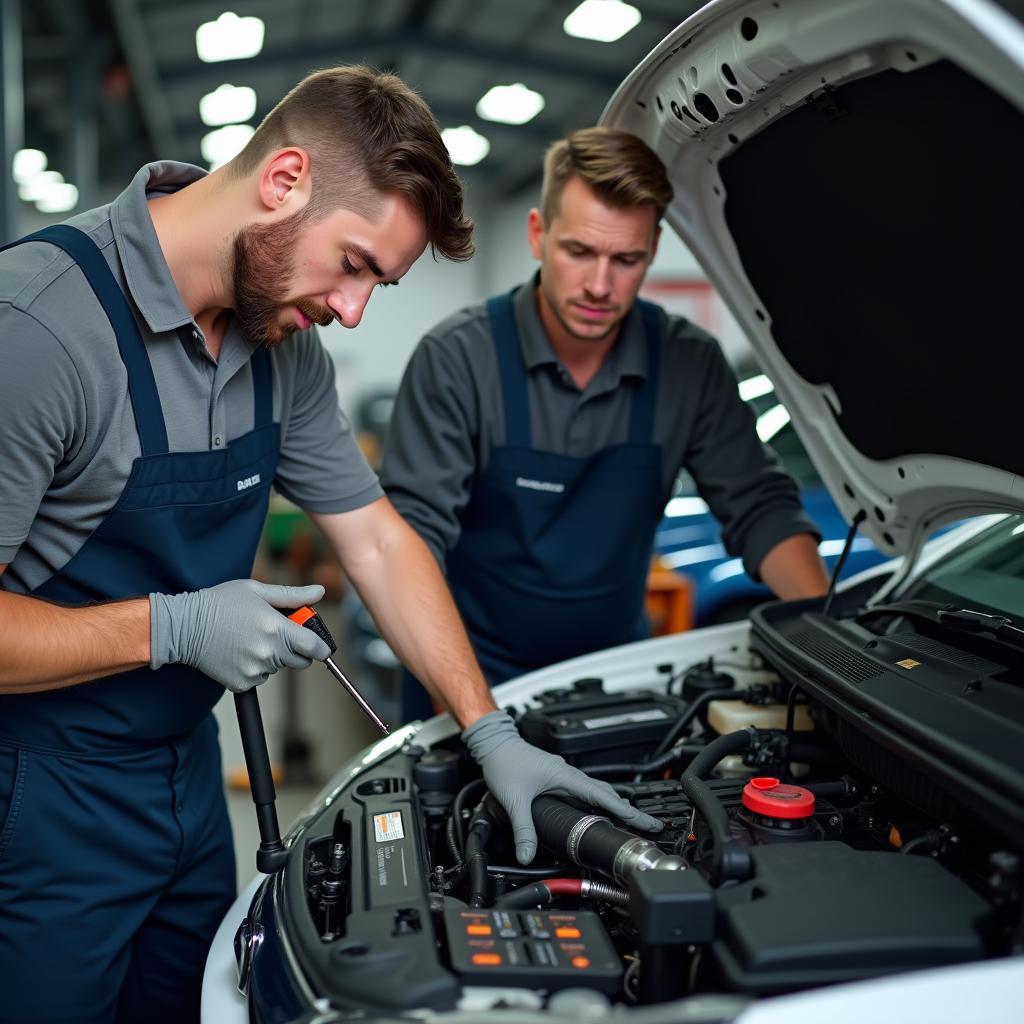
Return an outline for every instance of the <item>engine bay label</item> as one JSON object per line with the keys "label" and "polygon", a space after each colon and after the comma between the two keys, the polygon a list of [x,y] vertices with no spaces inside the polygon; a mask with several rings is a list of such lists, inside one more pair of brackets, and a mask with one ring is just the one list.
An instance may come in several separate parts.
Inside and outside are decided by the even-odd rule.
{"label": "engine bay label", "polygon": [[653,721],[667,718],[668,714],[665,710],[658,708],[639,711],[582,720],[582,725],[588,729],[597,729],[621,725]]}
{"label": "engine bay label", "polygon": [[379,843],[397,840],[404,838],[404,831],[402,819],[402,813],[399,809],[373,815],[373,823],[376,841]]}

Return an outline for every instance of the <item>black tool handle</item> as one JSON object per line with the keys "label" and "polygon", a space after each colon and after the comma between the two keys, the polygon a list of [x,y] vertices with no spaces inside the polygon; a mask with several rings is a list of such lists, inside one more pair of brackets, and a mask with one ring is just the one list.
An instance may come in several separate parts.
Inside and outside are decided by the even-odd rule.
{"label": "black tool handle", "polygon": [[261,841],[256,857],[256,866],[260,872],[269,874],[280,870],[287,858],[287,852],[281,840],[276,809],[276,792],[272,776],[266,740],[256,688],[234,695],[236,710],[249,781],[256,812]]}

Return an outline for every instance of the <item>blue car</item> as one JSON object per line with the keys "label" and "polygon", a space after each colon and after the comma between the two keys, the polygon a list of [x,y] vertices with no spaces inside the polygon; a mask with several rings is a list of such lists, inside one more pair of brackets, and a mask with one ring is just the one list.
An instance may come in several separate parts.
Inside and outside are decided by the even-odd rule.
{"label": "blue car", "polygon": [[[669,502],[655,535],[654,550],[668,567],[686,576],[694,586],[694,620],[697,627],[745,618],[751,609],[772,596],[770,590],[747,575],[740,558],[729,556],[722,543],[720,526],[699,494],[692,479],[684,471],[677,481],[676,494]],[[819,549],[830,571],[841,553],[849,528],[815,469],[768,377],[760,374],[739,381],[739,393],[755,413],[759,438],[773,449],[782,465],[799,484],[805,511],[823,533]],[[867,537],[856,536],[841,579],[874,566],[886,558]]]}

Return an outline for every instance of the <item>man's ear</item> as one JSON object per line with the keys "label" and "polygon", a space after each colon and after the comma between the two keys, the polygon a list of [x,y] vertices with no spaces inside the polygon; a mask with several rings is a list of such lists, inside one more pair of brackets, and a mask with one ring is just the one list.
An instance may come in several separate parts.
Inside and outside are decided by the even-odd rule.
{"label": "man's ear", "polygon": [[543,246],[546,230],[545,222],[542,214],[538,208],[532,208],[528,214],[527,227],[527,238],[533,257],[540,261],[543,257]]}
{"label": "man's ear", "polygon": [[265,161],[261,170],[258,185],[260,204],[265,212],[272,213],[283,211],[290,216],[304,207],[309,200],[311,191],[310,159],[308,153],[300,147],[289,147],[275,151]]}

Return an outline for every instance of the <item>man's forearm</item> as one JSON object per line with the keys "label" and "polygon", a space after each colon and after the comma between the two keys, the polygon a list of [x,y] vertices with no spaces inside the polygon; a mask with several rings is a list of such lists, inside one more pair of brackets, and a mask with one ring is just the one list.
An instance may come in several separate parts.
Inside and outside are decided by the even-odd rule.
{"label": "man's forearm", "polygon": [[760,563],[760,576],[779,598],[792,600],[824,595],[828,587],[828,577],[814,538],[808,534],[799,534],[784,539],[769,550]]}
{"label": "man's forearm", "polygon": [[[426,544],[402,519],[385,498],[372,507],[342,516],[313,517],[330,541],[336,536],[341,542],[334,544],[344,567],[382,633],[402,661],[449,710],[463,728],[497,708],[488,685],[481,672],[446,583]],[[371,512],[378,519],[372,532],[372,542],[359,544],[356,551],[349,538],[336,534],[337,524],[352,516],[367,517]]]}
{"label": "man's forearm", "polygon": [[147,665],[150,657],[150,605],[147,597],[83,607],[69,608],[27,596],[0,592],[0,693],[30,692],[56,689]]}

